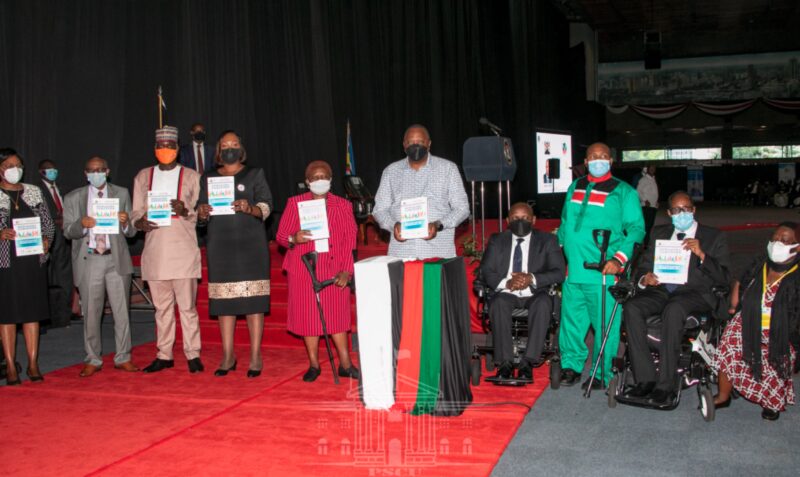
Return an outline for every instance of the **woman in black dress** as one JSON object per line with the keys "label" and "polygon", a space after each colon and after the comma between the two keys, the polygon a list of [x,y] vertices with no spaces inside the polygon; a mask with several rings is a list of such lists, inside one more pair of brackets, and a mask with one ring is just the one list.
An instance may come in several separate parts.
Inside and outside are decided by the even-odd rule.
{"label": "woman in black dress", "polygon": [[[209,301],[209,314],[218,316],[224,354],[223,361],[215,372],[216,376],[224,376],[236,368],[233,344],[235,325],[237,315],[246,315],[250,338],[250,362],[247,377],[258,377],[262,369],[261,345],[264,323],[264,314],[269,311],[270,278],[269,247],[264,223],[272,209],[272,198],[263,170],[245,165],[247,155],[238,135],[232,131],[226,131],[221,135],[217,145],[216,162],[221,165],[217,170],[207,172],[201,180],[201,189],[198,204],[198,224],[208,226],[207,246]],[[234,201],[232,207],[234,213],[225,215],[215,214],[208,197],[208,178],[234,177]]]}
{"label": "woman in black dress", "polygon": [[[28,356],[27,376],[33,381],[43,381],[38,364],[39,321],[49,317],[47,271],[47,251],[54,235],[54,224],[38,186],[20,183],[23,173],[22,158],[12,149],[3,147],[0,151],[0,307],[0,331],[6,363],[6,380],[8,385],[20,384],[19,371],[15,363],[17,325],[21,323]],[[44,254],[17,257],[14,245],[16,236],[13,226],[13,219],[40,217]]]}

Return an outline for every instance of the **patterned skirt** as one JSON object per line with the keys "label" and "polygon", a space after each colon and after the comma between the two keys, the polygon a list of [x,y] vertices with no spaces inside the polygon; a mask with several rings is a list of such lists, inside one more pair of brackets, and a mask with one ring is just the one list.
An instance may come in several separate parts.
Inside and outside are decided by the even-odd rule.
{"label": "patterned skirt", "polygon": [[[724,372],[727,376],[735,389],[745,398],[758,404],[763,408],[775,411],[784,411],[787,405],[794,405],[794,391],[791,377],[785,380],[779,377],[777,373],[768,362],[769,330],[762,330],[761,355],[762,378],[760,382],[756,381],[753,377],[749,367],[742,359],[742,326],[741,317],[738,312],[729,323],[721,338],[713,365],[718,372]],[[790,348],[792,370],[796,358],[794,349]]]}

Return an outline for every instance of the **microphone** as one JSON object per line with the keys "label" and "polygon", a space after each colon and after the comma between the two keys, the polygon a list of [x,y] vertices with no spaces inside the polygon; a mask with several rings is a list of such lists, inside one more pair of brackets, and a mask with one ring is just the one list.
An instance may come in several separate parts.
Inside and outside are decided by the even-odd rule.
{"label": "microphone", "polygon": [[482,117],[478,120],[480,124],[486,126],[490,129],[496,134],[498,135],[503,132],[501,128],[498,126],[489,121],[486,117]]}

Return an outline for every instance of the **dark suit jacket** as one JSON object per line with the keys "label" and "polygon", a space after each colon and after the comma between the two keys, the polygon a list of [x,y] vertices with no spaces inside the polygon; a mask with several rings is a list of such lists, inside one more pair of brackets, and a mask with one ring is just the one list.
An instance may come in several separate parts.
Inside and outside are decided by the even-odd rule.
{"label": "dark suit jacket", "polygon": [[[180,147],[179,154],[179,163],[185,167],[192,169],[196,171],[196,158],[195,160],[196,148],[194,142]],[[214,157],[216,153],[214,146],[204,143],[204,172],[216,170],[216,165],[214,162]]]}
{"label": "dark suit jacket", "polygon": [[[557,239],[556,235],[536,230],[532,230],[528,259],[527,271],[535,276],[536,289],[543,289],[548,287],[552,284],[564,282],[565,276],[565,260]],[[480,268],[480,273],[483,280],[489,287],[496,289],[507,276],[512,254],[512,231],[506,231],[492,235],[484,252]]]}
{"label": "dark suit jacket", "polygon": [[[706,256],[702,264],[697,256],[692,254],[690,261],[688,279],[687,283],[678,287],[673,293],[678,294],[683,290],[690,289],[699,292],[713,309],[716,305],[716,299],[712,292],[712,286],[730,286],[730,257],[725,233],[715,228],[699,224],[695,236],[700,242],[701,249],[705,252]],[[652,272],[655,252],[655,240],[670,240],[674,230],[673,224],[663,224],[653,228],[650,237],[649,247],[642,257],[635,276],[637,281],[648,272]]]}
{"label": "dark suit jacket", "polygon": [[[42,190],[43,196],[46,203],[51,216],[55,220],[58,216],[58,212],[56,208],[55,202],[52,196],[50,187],[49,183],[47,183],[41,178],[39,186]],[[62,210],[63,208],[63,200],[67,193],[64,189],[57,185],[61,194],[62,202]],[[61,232],[59,229],[57,233]]]}

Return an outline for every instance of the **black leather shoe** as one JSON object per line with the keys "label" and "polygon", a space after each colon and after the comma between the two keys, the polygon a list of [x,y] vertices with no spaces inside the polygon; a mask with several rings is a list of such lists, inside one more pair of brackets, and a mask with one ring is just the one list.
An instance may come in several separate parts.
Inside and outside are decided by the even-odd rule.
{"label": "black leather shoe", "polygon": [[356,367],[352,365],[347,369],[344,368],[340,365],[338,369],[338,375],[341,377],[349,377],[356,380],[360,378],[360,371]]}
{"label": "black leather shoe", "polygon": [[232,365],[229,369],[218,368],[214,373],[215,376],[226,376],[229,372],[234,371],[235,371],[237,363],[236,359]]}
{"label": "black leather shoe", "polygon": [[[732,398],[733,397],[729,394],[728,398],[724,401],[715,404],[715,409],[721,409],[729,407],[731,403]],[[714,396],[716,400],[718,396]]]}
{"label": "black leather shoe", "polygon": [[174,360],[165,360],[156,358],[151,364],[143,369],[143,372],[148,373],[152,373],[161,371],[165,369],[172,368],[174,367]]}
{"label": "black leather shoe", "polygon": [[188,360],[188,368],[190,373],[193,373],[200,372],[204,371],[204,367],[199,357],[192,359]]}
{"label": "black leather shoe", "polygon": [[655,387],[656,382],[640,382],[635,385],[631,390],[627,392],[627,396],[631,397],[640,398],[648,396],[652,392]]}
{"label": "black leather shoe", "polygon": [[652,403],[661,405],[670,403],[675,400],[677,396],[675,392],[665,390],[656,388],[649,396],[649,399]]}
{"label": "black leather shoe", "polygon": [[495,378],[499,379],[511,379],[513,374],[513,366],[508,362],[503,362],[498,368]]}
{"label": "black leather shoe", "polygon": [[581,375],[575,371],[570,369],[564,369],[561,373],[560,384],[563,386],[572,386],[576,384],[580,379]]}
{"label": "black leather shoe", "polygon": [[308,382],[312,382],[316,380],[319,376],[321,372],[320,368],[311,367],[310,366],[308,370],[303,376],[303,381]]}
{"label": "black leather shoe", "polygon": [[771,410],[765,408],[764,410],[763,408],[761,415],[762,419],[772,421],[778,420],[780,416],[780,412]]}
{"label": "black leather shoe", "polygon": [[532,368],[530,364],[523,360],[518,367],[517,379],[533,383]]}
{"label": "black leather shoe", "polygon": [[[602,382],[602,380],[596,377],[592,382],[592,390],[600,390],[605,389],[605,385]],[[591,377],[590,378],[583,382],[581,386],[582,389],[585,390],[588,388]]]}

